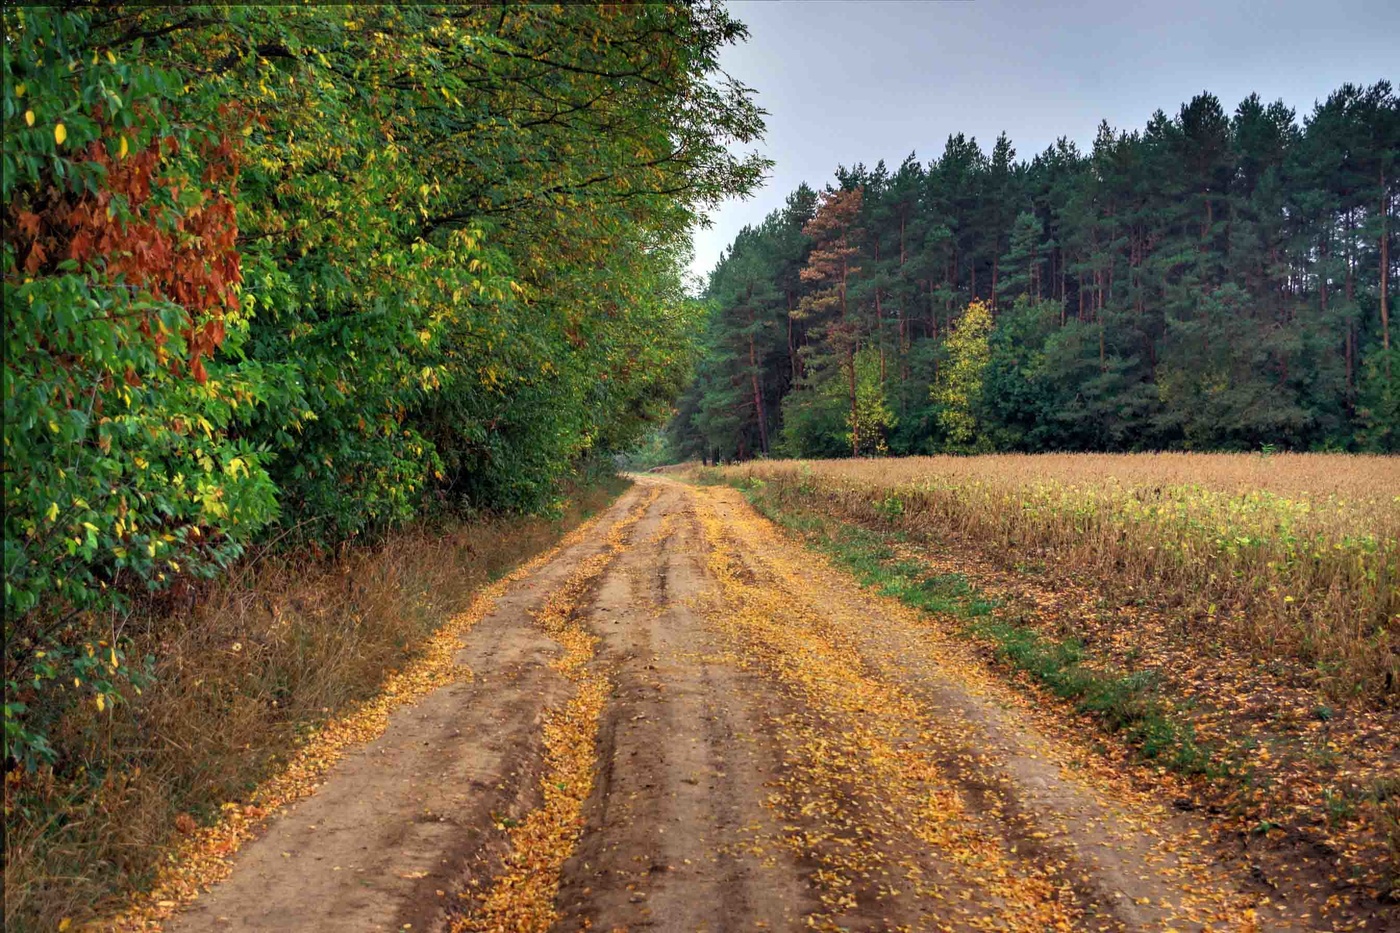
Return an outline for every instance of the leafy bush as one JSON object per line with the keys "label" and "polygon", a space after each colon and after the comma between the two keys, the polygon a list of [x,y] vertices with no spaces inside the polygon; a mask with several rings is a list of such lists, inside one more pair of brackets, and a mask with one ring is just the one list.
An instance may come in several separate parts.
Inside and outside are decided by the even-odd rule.
{"label": "leafy bush", "polygon": [[165,69],[97,53],[86,16],[25,9],[6,24],[3,183],[7,227],[2,256],[5,317],[4,436],[6,676],[5,737],[7,754],[32,764],[49,752],[32,709],[48,691],[73,689],[106,706],[128,668],[115,621],[130,593],[163,586],[176,576],[208,577],[227,564],[249,538],[277,517],[278,505],[262,449],[236,432],[256,406],[279,394],[277,370],[238,359],[248,337],[248,319],[238,293],[240,267],[232,193],[241,147],[217,118],[198,126],[183,121],[180,77]]}

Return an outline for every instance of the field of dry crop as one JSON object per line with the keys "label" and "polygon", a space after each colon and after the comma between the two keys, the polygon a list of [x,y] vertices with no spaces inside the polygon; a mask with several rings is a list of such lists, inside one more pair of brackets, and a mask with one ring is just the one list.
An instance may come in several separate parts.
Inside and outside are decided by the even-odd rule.
{"label": "field of dry crop", "polygon": [[930,614],[936,625],[980,644],[986,659],[1051,707],[1100,727],[1143,781],[1171,771],[1193,788],[1177,804],[1222,815],[1225,835],[1256,859],[1269,852],[1271,884],[1337,884],[1359,903],[1389,903],[1400,896],[1400,459],[1325,455],[1156,454],[945,457],[826,461],[760,461],[694,472],[702,481],[735,484],[768,516],[854,571],[862,582]]}
{"label": "field of dry crop", "polygon": [[759,461],[730,469],[730,475],[805,484],[846,512],[892,520],[904,528],[948,530],[1014,562],[1042,561],[1066,571],[1095,578],[1116,595],[1163,602],[1194,625],[1225,634],[1230,642],[1263,661],[1284,657],[1310,666],[1322,687],[1333,697],[1393,701],[1400,686],[1400,459],[1341,455],[1253,455],[1205,454],[1073,455],[947,457],[797,462]]}

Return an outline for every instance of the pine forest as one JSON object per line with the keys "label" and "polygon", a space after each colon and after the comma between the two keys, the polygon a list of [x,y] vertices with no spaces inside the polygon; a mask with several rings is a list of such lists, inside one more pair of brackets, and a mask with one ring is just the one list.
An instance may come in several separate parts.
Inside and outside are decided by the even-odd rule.
{"label": "pine forest", "polygon": [[827,457],[946,452],[1204,450],[1400,450],[1400,368],[1394,321],[1395,217],[1400,191],[1400,100],[1390,82],[1339,88],[1301,117],[1287,105],[1251,96],[1230,111],[1208,92],[1131,130],[1101,125],[1088,152],[1065,139],[1026,160],[1003,133],[988,149],[956,133],[933,160],[843,167],[820,193],[804,184],[759,226],[743,229],[710,275],[705,294],[712,306],[698,378],[682,398],[668,440],[675,455],[728,461],[767,455]]}

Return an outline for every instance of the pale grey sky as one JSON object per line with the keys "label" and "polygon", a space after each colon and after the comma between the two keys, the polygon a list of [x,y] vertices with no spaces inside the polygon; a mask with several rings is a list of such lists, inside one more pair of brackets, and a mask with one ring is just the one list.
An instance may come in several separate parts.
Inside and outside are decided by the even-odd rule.
{"label": "pale grey sky", "polygon": [[747,202],[731,202],[718,209],[712,229],[696,231],[693,272],[704,277],[742,226],[762,221],[802,180],[819,189],[831,180],[838,164],[897,164],[912,150],[925,162],[938,156],[949,133],[966,132],[988,149],[1000,131],[1007,131],[1020,158],[1029,158],[1063,135],[1088,148],[1101,118],[1117,128],[1140,128],[1159,107],[1170,114],[1203,89],[1218,95],[1228,112],[1252,91],[1270,101],[1281,98],[1302,116],[1340,84],[1400,79],[1400,2],[1391,0],[1283,0],[1276,2],[1089,0],[1074,3],[1001,0],[857,0],[764,0],[729,4],[750,30],[750,41],[725,53],[723,67],[753,89],[769,115],[761,151],[778,162],[767,185]]}

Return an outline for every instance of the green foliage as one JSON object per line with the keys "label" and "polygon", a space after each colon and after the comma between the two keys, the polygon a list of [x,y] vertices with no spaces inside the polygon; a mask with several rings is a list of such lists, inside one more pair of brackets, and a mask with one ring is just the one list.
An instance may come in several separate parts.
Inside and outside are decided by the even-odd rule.
{"label": "green foliage", "polygon": [[[1396,207],[1400,198],[1400,102],[1391,82],[1342,86],[1299,121],[1292,108],[1251,95],[1229,113],[1212,94],[1200,94],[1170,115],[1159,111],[1136,131],[1101,125],[1088,152],[1064,140],[1024,161],[1004,135],[987,150],[963,134],[952,134],[937,157],[922,163],[912,154],[897,166],[841,166],[804,226],[812,234],[797,252],[788,249],[782,211],[740,237],[715,272],[723,279],[742,256],[751,293],[781,298],[767,306],[769,342],[758,366],[769,430],[796,456],[848,456],[864,450],[840,449],[841,422],[832,420],[829,380],[856,347],[871,349],[883,362],[886,399],[897,422],[885,440],[892,454],[929,453],[947,449],[1022,450],[1293,449],[1395,449],[1396,413],[1390,365],[1397,274]],[[993,322],[979,400],[959,396],[951,407],[936,401],[929,387],[940,385],[963,310],[978,300],[987,305]],[[730,418],[711,417],[705,445],[741,457],[755,453],[741,395],[710,397]],[[716,386],[746,363],[747,347],[712,340],[699,367],[696,385]],[[712,291],[719,320],[733,312],[732,291]],[[692,443],[691,425],[680,418],[673,427],[680,447]]]}
{"label": "green foliage", "polygon": [[[267,451],[238,433],[258,406],[296,398],[283,368],[242,359],[249,335],[246,305],[204,307],[172,298],[171,275],[194,250],[195,216],[227,193],[200,189],[217,162],[204,156],[208,128],[183,122],[179,75],[126,56],[99,54],[86,16],[21,9],[5,16],[3,180],[8,226],[3,248],[5,326],[4,439],[6,676],[5,737],[7,753],[31,765],[48,749],[38,729],[49,694],[89,697],[101,706],[114,702],[132,666],[109,619],[105,639],[91,620],[123,611],[130,594],[161,587],[177,576],[208,577],[229,563],[244,543],[278,516],[277,493],[266,471]],[[127,250],[152,249],[141,265],[85,248],[75,212],[96,207],[102,225],[125,232]],[[211,321],[223,332],[223,356],[195,379],[190,352]]]}
{"label": "green foliage", "polygon": [[799,376],[789,317],[800,284],[799,275],[810,243],[802,230],[813,214],[816,194],[803,185],[788,200],[785,208],[770,215],[760,227],[742,230],[709,279],[703,310],[707,320],[701,358],[706,362],[680,398],[677,414],[667,431],[680,457],[733,458],[768,452],[778,444],[778,404]]}
{"label": "green foliage", "polygon": [[749,190],[767,167],[763,158],[730,154],[763,127],[750,92],[717,73],[719,51],[745,34],[720,4],[672,7],[357,7],[7,8],[3,16],[5,400],[6,753],[33,762],[45,755],[41,723],[62,691],[119,699],[127,663],[115,633],[131,597],[216,573],[256,540],[337,544],[403,523],[431,508],[557,510],[559,481],[582,463],[628,447],[666,416],[692,365],[701,313],[681,288],[690,227],[723,198]]}
{"label": "green foliage", "polygon": [[780,451],[784,456],[818,458],[849,456],[851,451],[850,414],[845,385],[838,372],[829,372],[822,379],[810,381],[802,390],[793,392],[783,399],[783,431]]}
{"label": "green foliage", "polygon": [[1067,410],[1069,400],[1061,397],[1064,388],[1056,379],[1057,374],[1047,363],[1047,342],[1058,330],[1062,306],[1056,301],[1042,301],[1023,295],[1001,313],[989,340],[989,359],[983,377],[979,416],[993,447],[1000,449],[1034,449],[1051,445],[1059,431],[1050,427],[1057,415]]}
{"label": "green foliage", "polygon": [[1360,423],[1358,438],[1364,449],[1373,452],[1400,453],[1400,349],[1392,348],[1388,350],[1378,349],[1367,356],[1358,402],[1358,419]]}
{"label": "green foliage", "polygon": [[991,357],[989,338],[994,324],[987,304],[975,301],[964,311],[944,343],[947,360],[931,390],[932,399],[940,406],[938,418],[946,434],[948,445],[955,450],[968,450],[979,436],[977,412],[981,408],[985,376]]}
{"label": "green foliage", "polygon": [[845,415],[846,430],[844,437],[846,444],[857,444],[857,453],[867,455],[888,453],[886,439],[889,431],[897,425],[897,419],[887,404],[881,361],[878,350],[867,347],[857,352],[851,362],[855,369],[856,407]]}
{"label": "green foliage", "polygon": [[651,430],[632,448],[623,454],[622,461],[627,469],[637,471],[646,471],[660,466],[677,463],[680,459],[676,452],[669,443],[669,436],[665,430],[658,427]]}

